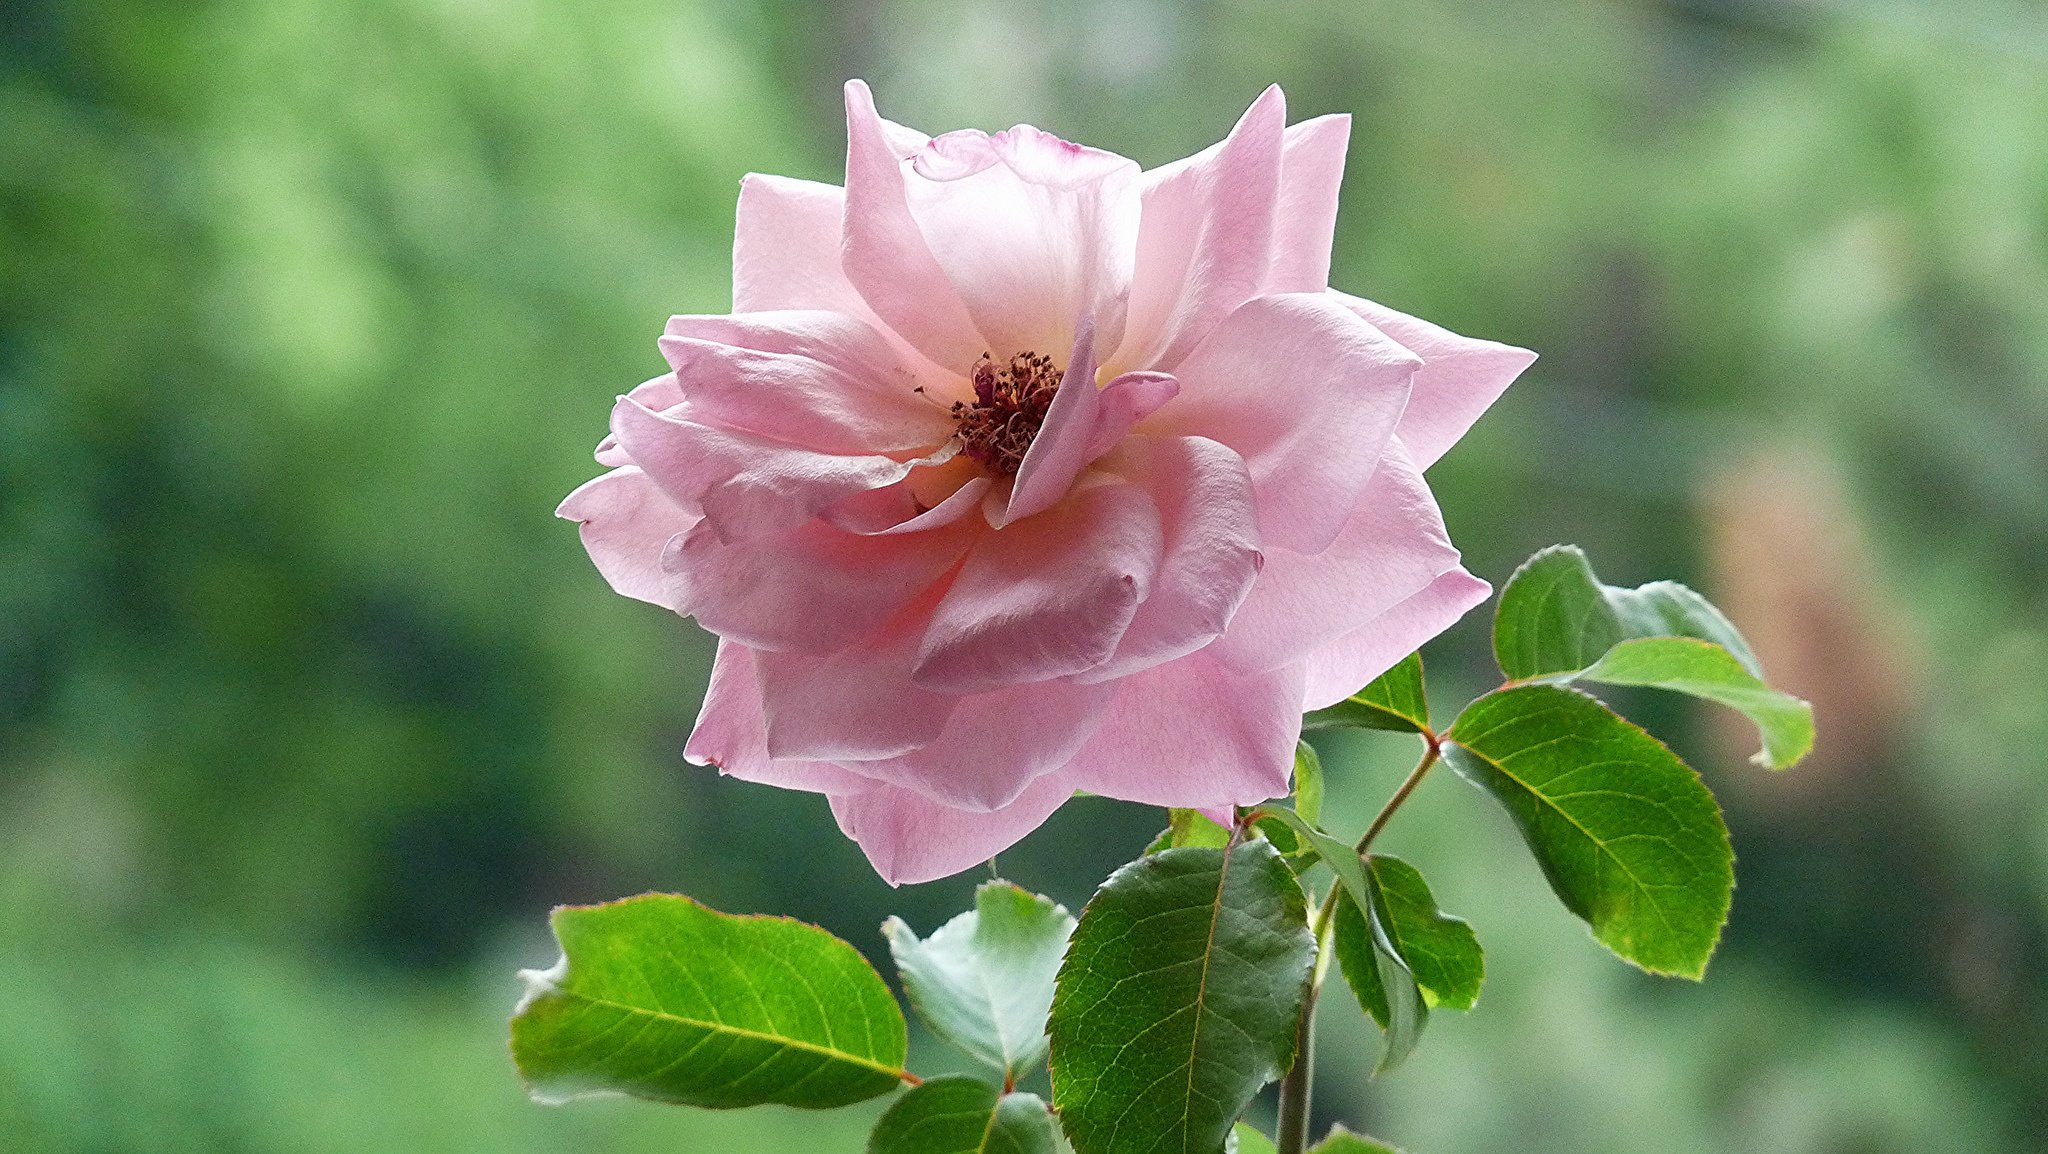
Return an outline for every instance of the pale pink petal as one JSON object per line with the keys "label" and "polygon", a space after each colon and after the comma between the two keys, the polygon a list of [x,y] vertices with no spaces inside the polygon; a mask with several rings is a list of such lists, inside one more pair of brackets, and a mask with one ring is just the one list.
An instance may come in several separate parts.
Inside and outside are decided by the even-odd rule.
{"label": "pale pink petal", "polygon": [[[659,413],[682,404],[682,394],[673,371],[651,379],[632,389],[624,396],[647,408]],[[616,435],[608,431],[596,449],[597,463],[614,468],[632,464],[632,457],[618,445]]]}
{"label": "pale pink petal", "polygon": [[1145,173],[1127,326],[1121,348],[1106,362],[1117,371],[1140,368],[1170,371],[1228,314],[1259,293],[1270,267],[1280,180],[1286,100],[1275,85],[1260,95],[1224,141],[1194,156]]}
{"label": "pale pink petal", "polygon": [[1340,293],[1332,294],[1346,306],[1424,360],[1415,376],[1411,398],[1397,430],[1419,468],[1427,468],[1448,451],[1521,372],[1537,359],[1530,350],[1463,336],[1379,304]]}
{"label": "pale pink petal", "polygon": [[559,517],[580,522],[580,535],[589,555],[610,586],[621,595],[673,608],[660,561],[669,540],[691,528],[697,519],[672,502],[635,466],[623,466],[592,479],[566,497],[556,511]]}
{"label": "pale pink petal", "polygon": [[930,881],[966,870],[1009,848],[1040,825],[1072,795],[1073,789],[1055,775],[1038,780],[1004,808],[988,811],[973,811],[942,805],[909,790],[883,786],[848,795],[833,794],[830,806],[843,832],[859,844],[878,873],[892,885]]}
{"label": "pale pink petal", "polygon": [[815,520],[779,533],[726,542],[703,523],[672,541],[662,561],[671,583],[670,597],[680,612],[696,617],[707,630],[754,648],[826,654],[871,634],[950,571],[968,547],[980,523],[971,519],[936,531],[890,536],[866,536],[847,533]]}
{"label": "pale pink petal", "polygon": [[1314,554],[1330,544],[1352,510],[1401,415],[1419,359],[1324,294],[1284,294],[1251,300],[1229,316],[1179,367],[1180,395],[1145,423],[1147,433],[1204,436],[1230,446],[1247,462],[1254,482],[1263,541]]}
{"label": "pale pink petal", "polygon": [[742,180],[735,225],[733,289],[733,310],[738,313],[792,309],[825,310],[864,317],[869,310],[841,269],[842,223],[845,211],[845,190],[837,186],[777,176],[750,174]]}
{"label": "pale pink petal", "polygon": [[879,456],[842,456],[810,451],[742,432],[696,423],[692,406],[658,414],[625,397],[615,407],[613,428],[619,445],[681,508],[701,510],[709,529],[728,541],[780,531],[802,523],[849,496],[890,485],[905,479],[917,464]]}
{"label": "pale pink petal", "polygon": [[1000,360],[1026,351],[1058,356],[1076,342],[1080,318],[1093,317],[1101,349],[1114,348],[1122,333],[1129,274],[1133,263],[1140,210],[1137,165],[1112,154],[1067,144],[1026,125],[989,138],[973,132],[950,133],[933,141],[919,157],[905,183],[909,208],[929,249],[964,304],[991,355]]}
{"label": "pale pink petal", "polygon": [[897,150],[902,138],[888,130],[876,112],[871,95],[863,82],[852,80],[845,87],[849,137],[841,268],[869,307],[886,324],[937,365],[964,374],[987,349],[956,289],[946,276],[911,213],[905,187],[905,154]]}
{"label": "pale pink petal", "polygon": [[1098,389],[1094,382],[1096,367],[1089,330],[1084,329],[1043,424],[1020,465],[1011,494],[996,527],[1039,513],[1062,498],[1085,467],[1122,441],[1135,422],[1154,412],[1178,394],[1178,382],[1169,375],[1146,372],[1127,373]]}
{"label": "pale pink petal", "polygon": [[941,404],[916,391],[939,383],[921,362],[903,358],[884,336],[863,322],[845,314],[814,311],[787,311],[729,316],[680,316],[672,318],[660,344],[696,420],[826,452],[852,454],[927,449],[948,440],[955,428]]}
{"label": "pale pink petal", "polygon": [[943,692],[971,693],[1082,672],[1108,659],[1150,587],[1162,553],[1162,528],[1156,506],[1143,490],[1118,480],[1077,490],[1055,508],[983,535],[933,615],[913,674],[920,685]]}
{"label": "pale pink petal", "polygon": [[974,511],[993,485],[987,476],[972,477],[932,507],[924,507],[915,491],[919,479],[915,473],[898,484],[849,497],[826,510],[820,517],[835,527],[864,535],[896,535],[926,531],[953,524]]}
{"label": "pale pink petal", "polygon": [[1178,395],[1180,382],[1169,374],[1145,371],[1124,373],[1111,381],[1101,389],[1101,411],[1096,420],[1093,436],[1086,450],[1086,459],[1092,462],[1119,444],[1135,424],[1155,412]]}
{"label": "pale pink petal", "polygon": [[692,764],[717,766],[720,772],[746,781],[786,788],[849,795],[874,787],[872,781],[826,762],[772,759],[767,753],[764,718],[754,663],[755,653],[730,641],[719,642],[702,710],[683,753]]}
{"label": "pale pink petal", "polygon": [[870,759],[898,756],[936,741],[961,698],[927,691],[911,682],[910,671],[925,619],[936,596],[929,594],[908,606],[877,634],[845,648],[822,654],[762,651],[754,655],[766,720],[768,749],[773,757],[825,760]]}
{"label": "pale pink petal", "polygon": [[1189,808],[1253,804],[1287,794],[1299,734],[1304,671],[1300,664],[1256,674],[1237,674],[1201,652],[1142,672],[1116,682],[1117,694],[1091,739],[1059,775],[1076,789],[1145,804]]}
{"label": "pale pink petal", "polygon": [[914,791],[945,804],[980,810],[997,809],[1010,803],[1034,781],[1066,764],[1093,734],[1115,693],[1115,685],[1082,685],[1066,678],[959,697],[939,736],[918,749],[894,757],[840,762],[849,771]]}
{"label": "pale pink petal", "polygon": [[1352,695],[1447,628],[1490,595],[1490,585],[1458,567],[1437,577],[1429,586],[1336,641],[1310,652],[1307,660],[1308,674],[1303,710],[1321,709]]}
{"label": "pale pink petal", "polygon": [[1240,671],[1265,670],[1301,661],[1316,649],[1368,623],[1458,566],[1459,553],[1449,542],[1440,511],[1421,476],[1395,438],[1335,541],[1321,553],[1310,555],[1268,546],[1262,573],[1221,639],[1206,650]]}
{"label": "pale pink petal", "polygon": [[1109,661],[1079,676],[1081,680],[1098,681],[1122,677],[1195,651],[1221,635],[1254,583],[1263,562],[1251,479],[1244,463],[1230,448],[1204,438],[1132,437],[1113,463],[1119,473],[1151,493],[1161,512],[1166,534],[1162,561],[1149,596],[1142,603]]}
{"label": "pale pink petal", "polygon": [[1349,114],[1321,116],[1289,127],[1284,136],[1279,199],[1270,267],[1262,290],[1267,293],[1319,292],[1327,288],[1339,197],[1351,126]]}

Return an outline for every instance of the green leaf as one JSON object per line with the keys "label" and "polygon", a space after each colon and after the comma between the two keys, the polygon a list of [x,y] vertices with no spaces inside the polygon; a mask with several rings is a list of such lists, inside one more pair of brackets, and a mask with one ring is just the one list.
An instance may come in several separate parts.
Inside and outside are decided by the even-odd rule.
{"label": "green leaf", "polygon": [[1030,1093],[1008,1093],[972,1077],[957,1076],[932,1079],[906,1093],[880,1118],[868,1142],[868,1154],[1053,1154],[1058,1148],[1054,1122],[1043,1101]]}
{"label": "green leaf", "polygon": [[1246,839],[1231,849],[1172,848],[1123,866],[1111,876],[1084,909],[1059,977],[1049,1025],[1053,1095],[1067,1134],[1080,1154],[1153,1154],[1218,1151],[1257,1089],[1278,1077],[1293,1062],[1297,1021],[1315,947],[1301,889],[1270,842]]}
{"label": "green leaf", "polygon": [[1229,1141],[1226,1146],[1226,1154],[1277,1154],[1274,1142],[1248,1123],[1240,1122],[1233,1127]]}
{"label": "green leaf", "polygon": [[1335,705],[1308,713],[1304,718],[1304,731],[1337,728],[1369,728],[1401,732],[1425,733],[1430,728],[1422,662],[1419,653],[1411,654],[1351,697]]}
{"label": "green leaf", "polygon": [[[1294,813],[1276,808],[1267,810],[1293,826],[1323,862],[1329,866],[1355,909],[1363,911],[1363,934],[1354,939],[1362,944],[1353,964],[1362,972],[1372,969],[1379,992],[1375,1017],[1385,1032],[1383,1048],[1375,1073],[1384,1073],[1398,1066],[1418,1044],[1427,1019],[1427,1005],[1408,961],[1403,957],[1392,924],[1387,899],[1378,881],[1368,872],[1355,848],[1310,825]],[[1370,1010],[1374,1006],[1361,994],[1361,1000]]]}
{"label": "green leaf", "polygon": [[935,1033],[1001,1073],[1012,1085],[1041,1064],[1046,1054],[1045,1024],[1059,967],[1075,922],[1063,907],[1004,881],[991,881],[977,888],[975,910],[958,915],[922,942],[902,920],[892,917],[882,926],[910,1002]]}
{"label": "green leaf", "polygon": [[1752,760],[1773,769],[1789,768],[1811,751],[1815,738],[1812,708],[1808,703],[1769,688],[1722,646],[1687,637],[1652,637],[1621,641],[1588,668],[1574,675],[1561,676],[1558,681],[1589,681],[1619,685],[1645,686],[1676,691],[1738,709],[1753,721],[1761,734],[1763,748]]}
{"label": "green leaf", "polygon": [[[1468,1010],[1475,1004],[1483,979],[1483,953],[1469,924],[1441,912],[1420,873],[1404,861],[1384,854],[1369,858],[1370,877],[1378,885],[1390,915],[1388,927],[1394,946],[1408,965],[1429,1006]],[[1335,914],[1335,954],[1361,1004],[1384,1026],[1388,1011],[1373,952],[1369,928],[1356,903],[1341,895]]]}
{"label": "green leaf", "polygon": [[1631,590],[1600,583],[1582,551],[1575,546],[1554,546],[1536,553],[1515,572],[1501,593],[1495,619],[1494,646],[1501,669],[1510,679],[1520,681],[1579,671],[1595,663],[1615,645],[1627,639],[1658,636],[1690,637],[1720,645],[1751,675],[1761,680],[1762,670],[1743,638],[1722,613],[1693,590],[1673,582],[1657,582]]}
{"label": "green leaf", "polygon": [[1703,974],[1728,913],[1733,885],[1732,850],[1717,804],[1695,773],[1659,742],[1582,692],[1550,685],[1529,685],[1498,690],[1471,703],[1452,726],[1443,756],[1460,775],[1491,794],[1510,812],[1560,900],[1591,926],[1595,938],[1621,957],[1647,970],[1698,979]]}
{"label": "green leaf", "polygon": [[1311,824],[1320,823],[1324,792],[1324,774],[1317,751],[1305,741],[1298,741],[1293,772],[1294,794],[1294,809]]}
{"label": "green leaf", "polygon": [[1334,1126],[1324,1140],[1311,1148],[1308,1154],[1403,1154],[1398,1148],[1375,1139],[1357,1134],[1339,1124]]}
{"label": "green leaf", "polygon": [[551,921],[564,955],[552,969],[520,973],[528,988],[512,1020],[512,1054],[535,1099],[555,1103],[589,1093],[618,1092],[660,1101],[715,1108],[775,1103],[808,1108],[838,1107],[888,1093],[905,1077],[906,1023],[888,987],[856,949],[825,931],[787,918],[725,915],[678,895],[650,894],[601,905],[556,908]]}
{"label": "green leaf", "polygon": [[1169,810],[1169,826],[1147,847],[1146,854],[1157,853],[1164,849],[1196,847],[1221,848],[1229,842],[1230,831],[1196,810],[1174,808]]}

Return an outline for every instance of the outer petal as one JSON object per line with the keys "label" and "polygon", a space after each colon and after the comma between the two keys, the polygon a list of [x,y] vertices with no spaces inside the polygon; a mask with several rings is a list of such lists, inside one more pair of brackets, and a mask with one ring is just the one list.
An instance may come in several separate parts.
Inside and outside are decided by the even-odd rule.
{"label": "outer petal", "polygon": [[1285,100],[1278,86],[1262,92],[1224,141],[1201,153],[1145,174],[1127,330],[1120,350],[1106,362],[1116,371],[1139,368],[1169,371],[1223,318],[1258,293],[1268,276],[1280,182]]}
{"label": "outer petal", "polygon": [[633,598],[673,608],[660,560],[668,541],[691,528],[698,519],[669,500],[638,467],[628,465],[596,477],[570,494],[557,509],[557,516],[580,522],[580,536],[595,565],[616,592]]}
{"label": "outer petal", "polygon": [[1162,553],[1162,528],[1157,508],[1143,490],[1118,480],[1079,490],[1054,509],[983,535],[934,613],[913,673],[918,684],[941,692],[972,693],[1078,673],[1107,661],[1149,590]]}
{"label": "outer petal", "polygon": [[944,804],[982,811],[1006,807],[1035,781],[1067,764],[1092,736],[1116,691],[1112,685],[1083,685],[1065,679],[1020,686],[959,698],[938,739],[900,757],[841,762],[850,771],[913,791]]}
{"label": "outer petal", "polygon": [[1351,126],[1350,116],[1340,114],[1318,117],[1287,128],[1284,138],[1278,212],[1276,212],[1271,265],[1262,290],[1267,293],[1319,292],[1327,288],[1340,189]]}
{"label": "outer petal", "polygon": [[833,760],[886,758],[904,754],[937,740],[961,698],[923,690],[911,681],[910,670],[927,613],[936,599],[935,592],[908,607],[872,638],[827,654],[763,651],[754,655],[767,730],[767,748],[773,757]]}
{"label": "outer petal", "polygon": [[902,358],[882,335],[853,316],[823,311],[790,311],[727,316],[680,316],[672,318],[660,344],[691,407],[693,419],[831,453],[858,454],[930,448],[947,440],[954,430],[942,407],[915,390],[936,383],[920,360]]}
{"label": "outer petal", "polygon": [[1307,663],[1308,674],[1302,710],[1325,708],[1358,691],[1436,635],[1441,633],[1489,595],[1491,586],[1459,567],[1439,576],[1424,589],[1336,641],[1310,653]]}
{"label": "outer petal", "polygon": [[1285,294],[1252,300],[1232,314],[1180,366],[1181,395],[1144,425],[1147,432],[1204,436],[1229,446],[1247,461],[1255,485],[1262,539],[1307,554],[1327,548],[1345,522],[1400,418],[1419,359],[1323,294]]}
{"label": "outer petal", "polygon": [[1412,396],[1397,431],[1419,468],[1428,468],[1448,450],[1521,372],[1536,360],[1536,354],[1526,349],[1466,337],[1376,303],[1340,293],[1332,293],[1340,302],[1423,359],[1423,366],[1415,375]]}
{"label": "outer petal", "polygon": [[1070,144],[1025,124],[991,137],[975,132],[953,132],[934,140],[916,160],[905,185],[910,211],[931,253],[945,273],[992,354],[999,359],[1027,351],[1056,354],[1075,343],[1079,318],[1090,317],[1099,328],[1102,350],[1113,349],[1123,332],[1125,304],[1139,223],[1138,165],[1113,154]]}
{"label": "outer petal", "polygon": [[1123,677],[1195,651],[1220,636],[1251,589],[1263,563],[1252,484],[1245,462],[1227,447],[1208,439],[1134,437],[1127,442],[1113,466],[1124,476],[1151,493],[1161,512],[1166,534],[1163,558],[1150,594],[1140,606],[1111,660],[1080,676],[1082,680],[1097,681]]}
{"label": "outer petal", "polygon": [[870,781],[826,762],[771,759],[767,753],[762,709],[754,665],[755,653],[730,641],[719,642],[705,700],[697,722],[685,746],[685,757],[694,764],[714,764],[721,772],[742,780],[781,787],[845,795],[873,787]]}
{"label": "outer petal", "polygon": [[1251,804],[1287,794],[1299,732],[1305,668],[1297,664],[1258,674],[1238,674],[1201,652],[1117,681],[1117,695],[1094,736],[1061,774],[1073,787],[1129,801],[1165,806],[1209,808]]}
{"label": "outer petal", "polygon": [[905,153],[900,150],[903,140],[876,113],[870,92],[860,80],[852,80],[845,89],[849,133],[842,259],[843,273],[878,317],[936,364],[963,374],[987,348],[952,283],[948,280],[911,213],[905,186]]}
{"label": "outer petal", "polygon": [[[681,390],[672,371],[651,379],[632,389],[625,396],[646,408],[658,413],[675,407],[683,403]],[[595,455],[598,463],[612,468],[633,464],[632,456],[618,445],[616,435],[608,431],[598,446]]]}
{"label": "outer petal", "polygon": [[832,795],[830,805],[843,833],[860,844],[878,873],[891,884],[926,882],[966,870],[1010,847],[1042,823],[1073,794],[1073,788],[1055,775],[1040,779],[1002,809],[976,812],[943,805],[908,790],[884,786],[849,795]]}
{"label": "outer petal", "polygon": [[724,542],[703,523],[672,541],[662,563],[671,582],[669,596],[679,612],[696,617],[711,632],[754,648],[818,654],[841,649],[875,632],[944,576],[967,549],[975,531],[972,519],[932,532],[882,536],[853,535],[816,520],[775,534]]}
{"label": "outer petal", "polygon": [[841,233],[846,191],[837,186],[777,176],[750,174],[742,180],[735,224],[733,293],[734,313],[795,309],[826,310],[858,316],[868,315],[867,306],[841,269]]}
{"label": "outer petal", "polygon": [[1457,567],[1460,555],[1451,545],[1434,498],[1396,438],[1336,540],[1322,553],[1310,555],[1268,547],[1265,568],[1223,637],[1206,650],[1241,671],[1270,669],[1304,660],[1314,650],[1365,625]]}

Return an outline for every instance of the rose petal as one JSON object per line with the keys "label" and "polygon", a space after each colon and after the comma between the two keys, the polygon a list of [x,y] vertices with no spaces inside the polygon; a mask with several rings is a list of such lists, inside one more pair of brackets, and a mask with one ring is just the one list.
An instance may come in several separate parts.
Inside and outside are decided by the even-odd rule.
{"label": "rose petal", "polygon": [[874,632],[953,568],[981,527],[971,518],[936,531],[889,536],[865,536],[845,532],[815,520],[778,533],[726,542],[703,523],[672,541],[662,560],[670,582],[669,596],[680,612],[696,617],[707,630],[757,649],[817,653],[841,649]]}
{"label": "rose petal", "polygon": [[1035,780],[1066,765],[1091,737],[1116,691],[1113,685],[1085,685],[1064,679],[1012,687],[958,698],[939,736],[920,748],[895,757],[840,762],[851,772],[915,791],[941,803],[978,810],[996,809],[1009,804]]}
{"label": "rose petal", "polygon": [[921,686],[943,692],[970,693],[1079,673],[1109,658],[1150,586],[1163,546],[1159,512],[1144,491],[1119,480],[1076,491],[1052,510],[982,535],[932,617],[913,676]]}
{"label": "rose petal", "polygon": [[1374,302],[1340,293],[1332,293],[1341,303],[1424,360],[1415,376],[1412,394],[1397,431],[1418,467],[1426,469],[1463,436],[1473,423],[1538,356],[1529,350],[1463,336]]}
{"label": "rose petal", "polygon": [[736,214],[734,245],[733,310],[739,313],[792,309],[826,310],[866,318],[869,309],[841,269],[841,233],[845,207],[845,189],[832,185],[771,175],[750,174],[743,178]]}
{"label": "rose petal", "polygon": [[[659,413],[682,404],[682,392],[672,371],[651,379],[633,388],[625,396],[646,408]],[[598,463],[613,468],[633,464],[631,455],[618,445],[616,435],[608,431],[598,446],[595,455]]]}
{"label": "rose petal", "polygon": [[1263,287],[1264,293],[1319,292],[1327,288],[1339,197],[1351,126],[1349,114],[1321,116],[1289,127],[1284,134],[1279,195],[1270,266]]}
{"label": "rose petal", "polygon": [[818,760],[875,759],[901,755],[936,741],[961,698],[926,691],[911,682],[910,669],[934,597],[929,593],[922,603],[910,604],[876,635],[854,645],[825,654],[762,651],[755,656],[766,722],[767,748],[772,757]]}
{"label": "rose petal", "polygon": [[1189,808],[1247,805],[1286,795],[1301,727],[1300,709],[1305,673],[1301,664],[1249,675],[1236,673],[1204,654],[1197,653],[1118,680],[1116,694],[1094,735],[1060,775],[1076,788],[1137,803]]}
{"label": "rose petal", "polygon": [[1251,479],[1243,460],[1227,447],[1204,438],[1135,437],[1127,441],[1115,464],[1121,474],[1150,493],[1160,510],[1165,530],[1163,557],[1151,591],[1139,608],[1110,660],[1080,676],[1080,680],[1097,681],[1119,678],[1193,652],[1222,634],[1254,583],[1263,562]]}
{"label": "rose petal", "polygon": [[1257,495],[1262,540],[1308,554],[1329,546],[1355,505],[1402,413],[1419,359],[1324,294],[1283,294],[1250,301],[1221,323],[1177,370],[1181,394],[1146,423],[1148,433],[1205,436],[1231,447],[1247,462]]}
{"label": "rose petal", "polygon": [[556,511],[556,516],[580,522],[580,536],[591,559],[612,588],[621,595],[673,608],[660,558],[670,539],[690,529],[697,519],[669,500],[637,466],[623,466],[590,480],[566,497]]}
{"label": "rose petal", "polygon": [[1322,709],[1355,693],[1453,624],[1492,592],[1489,585],[1459,567],[1437,577],[1427,587],[1336,641],[1310,652],[1307,661],[1307,681],[1302,710]]}
{"label": "rose petal", "polygon": [[907,198],[901,134],[891,132],[875,110],[871,94],[860,80],[852,80],[844,87],[849,132],[843,232],[842,270],[871,310],[891,328],[940,367],[964,373],[986,349],[987,342],[977,330],[952,282],[948,280],[912,215]]}
{"label": "rose petal", "polygon": [[1038,780],[1004,808],[987,811],[971,811],[939,804],[912,791],[883,786],[848,795],[836,794],[830,798],[832,811],[843,832],[860,845],[879,874],[892,885],[930,881],[968,869],[1009,848],[1039,826],[1072,795],[1073,790],[1055,775]]}
{"label": "rose petal", "polygon": [[874,786],[874,782],[826,762],[772,759],[767,753],[764,719],[754,663],[755,653],[730,641],[719,642],[704,703],[683,753],[692,764],[716,766],[720,772],[746,781],[786,788],[845,795],[855,794]]}
{"label": "rose petal", "polygon": [[692,409],[692,419],[826,452],[852,454],[927,449],[948,440],[955,428],[937,399],[928,400],[916,390],[937,385],[936,374],[918,359],[906,360],[882,335],[858,319],[840,313],[787,311],[736,316],[680,316],[672,318],[660,344]]}
{"label": "rose petal", "polygon": [[1258,293],[1269,272],[1280,183],[1285,100],[1278,86],[1271,86],[1253,103],[1224,141],[1196,155],[1144,173],[1127,327],[1121,348],[1106,362],[1117,372],[1137,368],[1170,371],[1227,315]]}
{"label": "rose petal", "polygon": [[1303,660],[1314,650],[1366,624],[1457,567],[1460,555],[1451,545],[1435,500],[1397,438],[1389,442],[1388,450],[1335,541],[1323,552],[1311,555],[1267,546],[1263,571],[1223,637],[1206,650],[1240,671],[1269,669]]}

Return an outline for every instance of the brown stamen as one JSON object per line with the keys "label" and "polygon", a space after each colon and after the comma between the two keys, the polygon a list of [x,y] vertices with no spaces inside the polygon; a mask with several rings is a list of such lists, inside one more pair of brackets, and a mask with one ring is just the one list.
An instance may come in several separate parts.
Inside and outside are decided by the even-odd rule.
{"label": "brown stamen", "polygon": [[964,454],[982,464],[989,472],[1002,476],[1014,475],[1046,417],[1062,374],[1049,357],[1029,352],[1011,357],[1006,367],[998,368],[990,355],[984,354],[973,368],[972,378],[976,399],[972,404],[957,401],[952,408]]}

